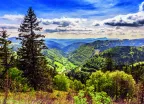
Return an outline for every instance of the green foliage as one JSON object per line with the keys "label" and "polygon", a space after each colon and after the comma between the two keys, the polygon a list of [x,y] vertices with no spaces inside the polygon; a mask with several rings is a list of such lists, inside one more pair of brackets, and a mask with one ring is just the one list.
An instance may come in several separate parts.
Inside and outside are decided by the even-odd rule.
{"label": "green foliage", "polygon": [[58,75],[57,74],[54,78],[54,85],[55,89],[62,91],[68,91],[68,90],[70,87],[70,79],[66,76],[62,74]]}
{"label": "green foliage", "polygon": [[0,59],[0,64],[3,68],[3,70],[0,74],[0,77],[4,77],[3,78],[5,77],[7,72],[8,72],[9,68],[12,67],[13,63],[13,58],[11,49],[8,47],[11,43],[12,42],[7,39],[9,36],[7,33],[8,32],[4,30],[0,32],[0,46],[1,44],[0,49],[0,55],[1,61]]}
{"label": "green foliage", "polygon": [[136,81],[137,83],[142,81],[143,83],[144,79],[144,62],[138,62],[140,63],[136,63],[134,64],[129,66],[128,69],[132,69],[130,70],[132,75]]}
{"label": "green foliage", "polygon": [[84,97],[85,93],[84,91],[80,91],[78,94],[78,96],[74,96],[74,104],[88,104],[87,101],[88,100]]}
{"label": "green foliage", "polygon": [[83,86],[85,85],[80,82],[82,81],[74,80],[71,85],[75,91],[83,90],[85,86]]}
{"label": "green foliage", "polygon": [[106,92],[92,92],[94,93],[90,93],[90,95],[92,98],[92,100],[93,104],[112,104],[112,102],[110,96],[108,96]]}
{"label": "green foliage", "polygon": [[[108,96],[106,92],[89,92],[90,97],[92,101],[92,104],[112,104],[111,98]],[[87,100],[88,102],[88,100],[85,94],[86,94],[86,92],[82,90],[81,89],[77,96],[74,96],[74,103],[77,104],[88,104]]]}
{"label": "green foliage", "polygon": [[76,67],[74,64],[69,61],[68,60],[63,54],[62,52],[56,49],[49,49],[47,50],[43,50],[43,54],[45,55],[47,60],[51,66],[56,67],[56,70],[59,72],[63,72],[63,71],[72,69]]}
{"label": "green foliage", "polygon": [[115,95],[116,99],[121,98],[132,97],[134,93],[135,89],[135,82],[132,76],[127,74],[126,73],[122,71],[108,72],[104,73],[100,71],[96,71],[98,72],[92,73],[92,75],[91,75],[89,80],[87,80],[87,89],[92,91],[93,90],[95,92],[99,92],[103,91],[107,93],[109,96],[114,97]]}
{"label": "green foliage", "polygon": [[97,70],[101,70],[105,68],[106,64],[106,59],[97,55],[93,57],[84,64],[82,68],[83,71],[94,72]]}
{"label": "green foliage", "polygon": [[29,85],[28,87],[27,79],[23,77],[22,78],[22,74],[23,72],[19,70],[15,67],[16,68],[13,68],[9,69],[8,73],[11,81],[10,88],[11,91],[25,91],[23,92],[28,91],[30,90],[30,89]]}
{"label": "green foliage", "polygon": [[[144,48],[142,47],[136,47],[124,46],[121,46],[113,48],[107,50],[102,53],[102,56],[105,57],[109,54],[110,54],[113,56],[111,57],[115,65],[125,65],[130,64],[128,65],[141,61],[143,61],[144,59],[143,60],[144,55]],[[143,51],[141,51],[142,49]]]}
{"label": "green foliage", "polygon": [[109,72],[105,73],[102,72],[102,71],[98,71],[94,73],[92,73],[92,76],[91,74],[89,81],[88,79],[86,84],[88,88],[89,87],[93,86],[94,87],[94,91],[96,92],[107,91],[108,92],[112,90],[110,89],[113,85],[113,83],[111,77],[109,77]]}
{"label": "green foliage", "polygon": [[[134,58],[134,62],[136,62],[140,60],[143,60],[142,57],[139,57],[140,55],[143,56],[144,48],[140,47],[132,47],[132,48],[129,46],[125,46],[128,42],[130,43],[134,41],[128,40],[109,40],[103,41],[97,40],[99,41],[96,41],[92,43],[85,44],[80,47],[75,51],[70,54],[69,56],[69,60],[75,64],[77,65],[81,65],[83,64],[90,58],[96,54],[95,51],[98,50],[101,52],[102,52],[110,48],[112,48],[110,51],[115,53],[115,58],[121,58],[124,60],[118,60],[117,59],[116,64],[120,64],[127,63],[125,62],[131,63],[132,56]],[[117,47],[115,46],[122,46],[118,48],[113,48],[113,47]],[[116,56],[117,55],[119,56]]]}
{"label": "green foliage", "polygon": [[80,69],[79,67],[75,69],[68,72],[67,75],[69,78],[72,78],[80,81],[84,84],[86,84],[86,80],[89,79],[90,73],[82,71],[81,72],[81,67]]}
{"label": "green foliage", "polygon": [[[102,52],[98,55],[96,55],[88,60],[83,66],[82,69],[84,71],[91,72],[95,72],[96,70],[111,71],[115,70],[117,69],[122,70],[125,65],[127,69],[128,67],[128,66],[135,63],[140,63],[138,62],[144,61],[144,48],[142,47],[136,47],[124,46],[120,46],[122,47],[117,47],[108,49]],[[126,72],[130,72],[130,70],[125,70]],[[135,68],[129,68],[133,70]]]}
{"label": "green foliage", "polygon": [[82,46],[77,50],[71,53],[68,57],[69,60],[76,65],[81,65],[85,63],[85,61],[89,59],[92,55],[94,51],[94,47],[93,47],[89,45],[85,45],[87,46]]}
{"label": "green foliage", "polygon": [[110,76],[113,80],[113,92],[112,93],[114,94],[111,94],[117,98],[115,99],[120,98],[132,97],[135,91],[135,81],[132,76],[133,75],[126,74],[125,72],[121,71],[116,71],[108,74],[110,75]]}

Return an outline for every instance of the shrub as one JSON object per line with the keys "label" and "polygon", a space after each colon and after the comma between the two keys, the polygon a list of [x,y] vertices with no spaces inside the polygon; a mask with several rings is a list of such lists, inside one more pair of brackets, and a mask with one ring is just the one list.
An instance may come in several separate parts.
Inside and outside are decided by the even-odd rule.
{"label": "shrub", "polygon": [[84,88],[84,84],[83,84],[79,81],[78,80],[74,80],[72,83],[72,89],[76,91],[82,90]]}
{"label": "shrub", "polygon": [[110,77],[112,78],[113,84],[113,95],[111,92],[112,95],[116,97],[116,100],[118,98],[122,98],[123,99],[127,97],[132,97],[134,93],[135,89],[135,81],[132,76],[133,75],[126,74],[125,72],[121,71],[114,71],[116,72],[109,73]]}
{"label": "shrub", "polygon": [[94,87],[94,92],[96,92],[107,91],[107,92],[111,91],[110,87],[111,88],[113,84],[112,82],[112,78],[110,77],[109,76],[109,72],[105,73],[102,72],[102,71],[98,71],[94,73],[91,74],[93,75],[91,75],[89,80],[87,80],[87,84],[86,82],[87,87],[92,87],[90,86]]}
{"label": "shrub", "polygon": [[10,90],[15,91],[25,91],[23,92],[30,90],[30,87],[28,86],[27,79],[23,77],[22,76],[22,71],[18,70],[15,66],[14,68],[9,69],[8,73],[9,75],[9,77],[11,81],[10,86]]}
{"label": "shrub", "polygon": [[126,74],[126,73],[122,71],[108,72],[104,73],[100,71],[98,71],[96,72],[91,75],[89,80],[87,80],[87,85],[86,83],[87,89],[88,90],[93,90],[95,92],[99,92],[103,91],[107,93],[109,96],[113,97],[117,98],[115,99],[121,98],[123,99],[128,97],[129,98],[133,96],[135,89],[135,82],[132,76],[133,75]]}
{"label": "shrub", "polygon": [[87,100],[88,99],[84,98],[85,92],[84,91],[80,91],[78,94],[78,96],[74,96],[74,104],[87,104]]}
{"label": "shrub", "polygon": [[97,92],[89,94],[91,95],[93,104],[112,104],[111,98],[108,96],[106,92]]}
{"label": "shrub", "polygon": [[54,78],[54,83],[55,89],[62,91],[67,91],[69,89],[70,85],[70,79],[66,76],[62,74],[60,75],[56,75]]}

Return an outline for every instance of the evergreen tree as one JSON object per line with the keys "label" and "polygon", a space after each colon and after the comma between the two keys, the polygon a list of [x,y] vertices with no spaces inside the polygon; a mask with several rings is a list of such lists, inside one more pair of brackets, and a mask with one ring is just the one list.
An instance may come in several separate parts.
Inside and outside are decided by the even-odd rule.
{"label": "evergreen tree", "polygon": [[41,54],[42,49],[46,49],[43,38],[44,38],[44,35],[38,34],[35,33],[43,28],[39,27],[39,23],[35,14],[31,7],[28,10],[27,14],[24,18],[24,20],[20,26],[19,31],[20,32],[18,40],[19,38],[22,42],[21,41],[22,46],[19,50],[18,52],[19,58],[19,65],[18,63],[19,69],[20,69],[24,72],[23,75],[28,79],[30,86],[34,88],[36,90],[49,90],[51,86],[51,77],[49,71],[48,72],[47,62],[44,57],[42,53]]}
{"label": "evergreen tree", "polygon": [[113,65],[112,54],[110,53],[109,52],[106,56],[106,69],[104,70],[108,71],[112,71],[113,69]]}
{"label": "evergreen tree", "polygon": [[14,60],[14,55],[13,57],[12,52],[10,48],[8,46],[12,43],[10,42],[12,41],[8,40],[8,36],[9,36],[5,30],[4,30],[0,32],[0,54],[1,62],[1,66],[3,66],[3,70],[2,73],[0,73],[1,78],[3,78],[6,74],[9,68],[13,66],[14,62],[13,64]]}
{"label": "evergreen tree", "polygon": [[0,51],[1,65],[2,67],[3,65],[3,69],[1,73],[0,72],[1,81],[3,82],[0,82],[0,83],[4,85],[0,85],[0,87],[4,89],[5,91],[5,97],[3,103],[4,104],[8,103],[7,102],[8,92],[10,84],[8,73],[8,71],[10,68],[11,66],[12,68],[14,56],[13,58],[12,54],[11,49],[8,47],[11,43],[12,42],[7,39],[9,35],[7,34],[5,30],[4,30],[0,32],[0,46],[1,44]]}

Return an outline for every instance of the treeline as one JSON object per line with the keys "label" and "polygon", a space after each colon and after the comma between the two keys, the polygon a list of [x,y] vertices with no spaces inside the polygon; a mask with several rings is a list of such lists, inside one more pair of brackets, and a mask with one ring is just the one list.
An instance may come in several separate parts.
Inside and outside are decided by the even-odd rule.
{"label": "treeline", "polygon": [[[45,46],[43,38],[45,36],[38,33],[42,28],[40,27],[35,14],[31,7],[28,12],[18,30],[20,33],[17,39],[21,40],[21,46],[17,52],[13,52],[9,46],[12,42],[8,40],[8,36],[9,36],[5,30],[1,31],[0,36],[0,90],[5,92],[5,96],[4,103],[5,104],[7,100],[9,91],[14,92],[21,92],[40,91],[53,92],[54,90],[65,91],[69,92],[69,96],[71,93],[75,93],[75,96],[73,96],[74,102],[76,104],[111,104],[116,101],[122,100],[124,102],[136,104],[143,104],[144,102],[144,63],[137,63],[129,65],[125,65],[117,66],[113,60],[111,54],[107,53],[102,55],[105,56],[106,54],[106,58],[99,56],[94,57],[89,61],[81,67],[76,68],[69,71],[66,71],[62,73],[57,73],[55,68],[50,67],[48,62],[46,58],[42,53],[42,51],[49,49]],[[89,50],[90,52],[93,50]]]}

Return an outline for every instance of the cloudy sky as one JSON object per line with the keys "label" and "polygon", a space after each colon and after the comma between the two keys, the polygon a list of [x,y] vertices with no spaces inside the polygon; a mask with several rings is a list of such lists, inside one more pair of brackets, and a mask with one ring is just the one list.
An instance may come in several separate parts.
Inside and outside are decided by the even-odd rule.
{"label": "cloudy sky", "polygon": [[4,1],[0,3],[0,29],[5,28],[11,36],[18,36],[18,31],[19,26],[23,20],[24,15],[26,14],[29,7],[33,7],[43,29],[41,33],[46,35],[47,38],[100,38],[105,37],[110,38],[131,39],[140,38],[144,38],[144,1],[142,0],[2,0]]}

